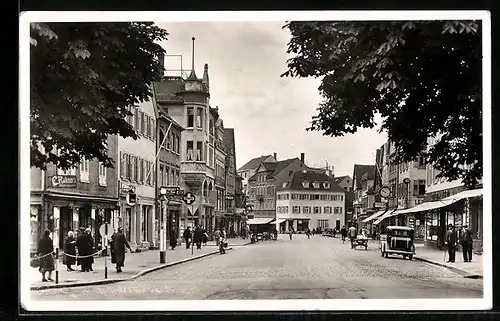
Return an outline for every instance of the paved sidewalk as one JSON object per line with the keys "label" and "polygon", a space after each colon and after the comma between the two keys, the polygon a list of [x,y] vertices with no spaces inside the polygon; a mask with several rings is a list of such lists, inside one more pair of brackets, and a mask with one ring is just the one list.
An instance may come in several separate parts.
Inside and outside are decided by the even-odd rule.
{"label": "paved sidewalk", "polygon": [[457,251],[455,263],[445,263],[448,259],[448,254],[446,250],[440,250],[423,246],[422,244],[418,244],[416,250],[415,259],[425,261],[437,265],[445,267],[468,278],[482,278],[483,274],[483,264],[482,255],[472,255],[472,262],[463,263],[462,252]]}
{"label": "paved sidewalk", "polygon": [[[241,246],[246,245],[251,243],[250,238],[248,238],[244,239],[240,237],[238,238],[229,238],[228,241],[228,246]],[[214,241],[211,241],[207,242],[206,246],[216,246],[216,242]]]}
{"label": "paved sidewalk", "polygon": [[[100,284],[110,283],[134,278],[151,271],[190,260],[218,253],[218,249],[213,246],[205,246],[198,250],[194,247],[193,254],[191,249],[186,249],[184,243],[183,246],[177,247],[175,250],[167,249],[166,264],[160,264],[159,255],[159,250],[153,250],[137,253],[126,252],[125,265],[122,273],[117,273],[115,265],[111,263],[109,255],[107,258],[108,276],[105,280],[105,264],[104,257],[95,258],[93,266],[93,272],[81,272],[79,266],[73,265],[74,271],[67,271],[66,266],[62,264],[62,259],[59,260],[59,283],[55,285],[55,281],[49,282],[42,282],[40,273],[37,268],[29,267],[29,278],[32,290],[60,287],[67,287],[83,285]],[[55,270],[52,274],[52,279],[55,280]]]}

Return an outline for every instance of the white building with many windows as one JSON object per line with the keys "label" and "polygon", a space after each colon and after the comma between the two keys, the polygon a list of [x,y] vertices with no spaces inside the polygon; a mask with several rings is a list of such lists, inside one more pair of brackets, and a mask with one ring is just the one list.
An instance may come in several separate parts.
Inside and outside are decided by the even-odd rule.
{"label": "white building with many windows", "polygon": [[[138,139],[118,137],[118,147],[120,161],[119,165],[118,186],[120,210],[120,215],[115,225],[122,226],[127,239],[133,245],[142,248],[148,248],[155,243],[154,221],[155,217],[155,162],[156,140],[156,120],[154,99],[129,107],[132,115],[127,117],[127,122],[135,129]],[[130,188],[137,194],[137,201],[135,205],[127,204],[126,197]]]}
{"label": "white building with many windows", "polygon": [[294,172],[288,181],[283,182],[282,186],[277,190],[276,213],[276,223],[278,231],[286,231],[292,228],[297,232],[302,232],[310,229],[341,228],[345,223],[345,192],[334,180],[324,173],[303,170]]}

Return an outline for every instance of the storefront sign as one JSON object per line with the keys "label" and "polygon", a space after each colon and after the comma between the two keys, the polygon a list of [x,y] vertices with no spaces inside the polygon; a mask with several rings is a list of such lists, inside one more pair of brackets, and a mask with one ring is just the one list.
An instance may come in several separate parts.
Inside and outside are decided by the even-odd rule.
{"label": "storefront sign", "polygon": [[54,175],[56,176],[52,176],[49,180],[51,183],[51,187],[64,188],[76,188],[77,186],[77,177],[74,175]]}

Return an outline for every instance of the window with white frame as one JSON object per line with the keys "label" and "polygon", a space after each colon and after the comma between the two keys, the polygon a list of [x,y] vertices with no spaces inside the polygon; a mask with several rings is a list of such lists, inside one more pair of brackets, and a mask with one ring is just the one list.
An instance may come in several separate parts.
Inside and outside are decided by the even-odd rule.
{"label": "window with white frame", "polygon": [[330,187],[330,183],[328,182],[324,182],[324,184],[323,184],[325,189],[329,189]]}
{"label": "window with white frame", "polygon": [[334,207],[334,214],[341,214],[342,212],[342,207]]}
{"label": "window with white frame", "polygon": [[102,186],[106,186],[107,184],[107,169],[101,162],[99,165],[99,185]]}
{"label": "window with white frame", "polygon": [[316,206],[312,209],[314,210],[314,214],[321,214],[321,207],[317,206]]}
{"label": "window with white frame", "polygon": [[332,207],[329,206],[325,206],[324,209],[324,214],[331,214],[332,212]]}
{"label": "window with white frame", "polygon": [[300,214],[300,206],[293,206],[292,209],[292,213],[295,214]]}
{"label": "window with white frame", "polygon": [[321,229],[324,229],[329,227],[328,220],[318,220],[317,223],[317,227]]}
{"label": "window with white frame", "polygon": [[[71,168],[64,170],[60,168],[57,168],[57,175],[70,175],[75,176],[76,174],[76,167],[71,167]],[[60,156],[61,156],[61,153],[59,149],[57,151],[57,155]]]}
{"label": "window with white frame", "polygon": [[313,187],[315,188],[319,188],[319,182],[313,182]]}
{"label": "window with white frame", "polygon": [[83,158],[80,162],[79,168],[80,176],[80,181],[85,183],[89,183],[89,167],[90,163],[88,159]]}
{"label": "window with white frame", "polygon": [[309,188],[309,182],[307,181],[303,181],[302,184],[303,187],[305,188]]}
{"label": "window with white frame", "polygon": [[310,214],[311,212],[311,207],[309,206],[303,206],[303,214]]}

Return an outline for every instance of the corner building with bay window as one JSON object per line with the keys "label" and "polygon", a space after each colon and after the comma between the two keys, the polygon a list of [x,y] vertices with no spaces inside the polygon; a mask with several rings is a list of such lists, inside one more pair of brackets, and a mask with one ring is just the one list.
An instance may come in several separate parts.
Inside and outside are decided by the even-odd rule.
{"label": "corner building with bay window", "polygon": [[277,192],[276,211],[276,227],[278,231],[283,232],[288,231],[291,227],[296,232],[304,232],[308,229],[318,229],[323,230],[327,228],[336,228],[340,229],[345,223],[345,190],[338,185],[334,179],[323,173],[308,170],[294,171],[289,181],[282,182],[282,186],[278,188]]}

